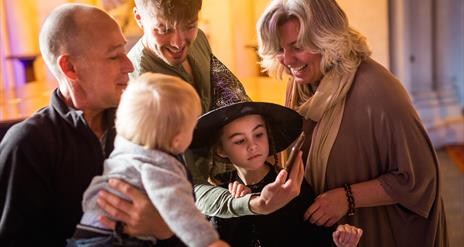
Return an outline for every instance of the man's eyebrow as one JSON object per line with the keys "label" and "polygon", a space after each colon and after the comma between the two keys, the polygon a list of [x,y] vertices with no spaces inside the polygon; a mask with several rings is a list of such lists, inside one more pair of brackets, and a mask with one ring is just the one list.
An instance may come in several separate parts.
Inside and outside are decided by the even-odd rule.
{"label": "man's eyebrow", "polygon": [[165,24],[161,23],[156,23],[154,26],[157,28],[164,28],[167,26]]}
{"label": "man's eyebrow", "polygon": [[106,52],[112,52],[119,49],[123,48],[124,50],[124,47],[127,42],[126,41],[122,44],[120,44],[112,46],[106,50],[108,51]]}
{"label": "man's eyebrow", "polygon": [[198,18],[195,18],[189,21],[187,21],[187,24],[192,24],[196,22],[198,22]]}

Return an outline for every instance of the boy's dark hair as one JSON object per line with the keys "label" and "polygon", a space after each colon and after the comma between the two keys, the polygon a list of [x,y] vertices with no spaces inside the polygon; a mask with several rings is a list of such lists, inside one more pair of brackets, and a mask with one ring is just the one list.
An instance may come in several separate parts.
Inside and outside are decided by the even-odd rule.
{"label": "boy's dark hair", "polygon": [[202,0],[135,0],[136,6],[139,10],[147,14],[154,16],[159,17],[166,21],[168,26],[178,23],[183,23],[191,21],[197,18],[202,6]]}

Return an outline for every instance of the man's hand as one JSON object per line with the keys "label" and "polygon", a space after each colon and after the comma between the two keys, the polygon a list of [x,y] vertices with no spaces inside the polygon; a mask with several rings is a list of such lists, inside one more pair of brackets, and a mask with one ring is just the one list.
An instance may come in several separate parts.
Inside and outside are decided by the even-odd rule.
{"label": "man's hand", "polygon": [[[265,186],[259,196],[252,197],[250,201],[250,207],[252,211],[258,214],[268,214],[273,212],[283,207],[297,196],[299,195],[300,191],[301,184],[303,180],[304,174],[304,169],[302,160],[301,156],[302,156],[301,150],[289,174],[285,170],[281,170],[277,176],[275,181]],[[289,176],[287,181],[287,175]]]}
{"label": "man's hand", "polygon": [[[123,181],[115,179],[110,179],[109,184],[111,187],[127,196],[131,201],[125,200],[113,194],[103,190],[99,192],[99,196],[97,200],[98,205],[112,217],[124,223],[124,232],[130,235],[139,236],[153,236],[159,239],[165,239],[170,238],[173,234],[147,196],[144,194],[137,188]],[[113,230],[115,226],[115,221],[103,216],[100,219],[101,223]]]}
{"label": "man's hand", "polygon": [[234,183],[229,183],[228,187],[229,191],[233,197],[237,198],[242,197],[247,194],[251,193],[251,192],[250,188],[249,188],[243,184],[242,184],[237,181],[232,182]]}

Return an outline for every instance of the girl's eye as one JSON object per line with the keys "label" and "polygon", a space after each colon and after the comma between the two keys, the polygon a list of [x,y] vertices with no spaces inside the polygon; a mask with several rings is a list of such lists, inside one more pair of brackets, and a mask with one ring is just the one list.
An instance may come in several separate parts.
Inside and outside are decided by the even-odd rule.
{"label": "girl's eye", "polygon": [[258,138],[265,136],[264,135],[264,133],[258,133],[254,136]]}
{"label": "girl's eye", "polygon": [[235,145],[240,145],[246,142],[245,141],[244,139],[240,139],[233,142]]}

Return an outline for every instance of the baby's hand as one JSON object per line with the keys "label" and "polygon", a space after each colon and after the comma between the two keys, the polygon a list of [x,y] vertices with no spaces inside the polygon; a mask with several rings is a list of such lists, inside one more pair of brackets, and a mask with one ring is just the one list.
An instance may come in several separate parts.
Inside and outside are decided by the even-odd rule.
{"label": "baby's hand", "polygon": [[333,234],[333,240],[335,243],[337,247],[354,247],[358,244],[361,237],[363,233],[362,229],[352,226],[348,224],[343,224],[345,225],[339,225],[336,230]]}
{"label": "baby's hand", "polygon": [[232,182],[234,183],[229,183],[229,187],[228,185],[229,191],[233,197],[238,198],[243,196],[249,193],[251,193],[251,191],[249,188],[242,184],[236,181]]}

